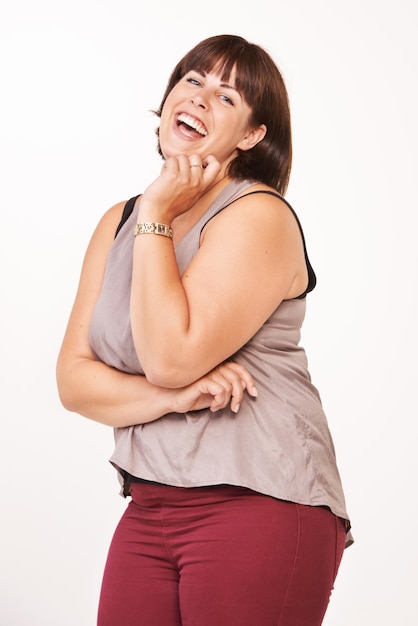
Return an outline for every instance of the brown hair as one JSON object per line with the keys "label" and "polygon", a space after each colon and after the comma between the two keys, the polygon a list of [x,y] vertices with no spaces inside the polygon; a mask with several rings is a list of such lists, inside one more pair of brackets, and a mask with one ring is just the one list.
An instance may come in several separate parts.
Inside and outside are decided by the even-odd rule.
{"label": "brown hair", "polygon": [[183,57],[173,70],[159,108],[156,112],[160,116],[167,97],[175,85],[191,70],[207,73],[219,67],[223,80],[228,82],[232,69],[236,69],[235,86],[252,110],[251,126],[256,127],[264,123],[267,128],[266,136],[258,144],[248,151],[238,150],[238,155],[229,165],[228,174],[234,179],[253,179],[264,183],[276,189],[279,193],[284,194],[288,185],[291,167],[292,151],[290,114],[287,91],[281,73],[268,53],[258,45],[250,43],[241,37],[233,35],[218,35],[204,40],[198,44]]}

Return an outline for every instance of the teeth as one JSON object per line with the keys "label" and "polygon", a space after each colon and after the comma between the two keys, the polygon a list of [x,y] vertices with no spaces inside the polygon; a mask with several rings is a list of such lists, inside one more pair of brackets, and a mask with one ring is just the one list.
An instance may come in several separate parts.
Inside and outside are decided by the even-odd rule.
{"label": "teeth", "polygon": [[208,134],[206,128],[198,121],[194,118],[186,114],[183,113],[178,116],[178,121],[186,124],[195,130],[200,134],[205,137]]}

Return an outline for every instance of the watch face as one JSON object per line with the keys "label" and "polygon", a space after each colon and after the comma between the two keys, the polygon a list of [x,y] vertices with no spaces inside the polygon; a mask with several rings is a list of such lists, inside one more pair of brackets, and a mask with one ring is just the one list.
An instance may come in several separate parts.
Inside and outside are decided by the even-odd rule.
{"label": "watch face", "polygon": [[157,223],[155,225],[155,234],[158,234],[166,236],[172,238],[173,236],[173,229],[165,224]]}

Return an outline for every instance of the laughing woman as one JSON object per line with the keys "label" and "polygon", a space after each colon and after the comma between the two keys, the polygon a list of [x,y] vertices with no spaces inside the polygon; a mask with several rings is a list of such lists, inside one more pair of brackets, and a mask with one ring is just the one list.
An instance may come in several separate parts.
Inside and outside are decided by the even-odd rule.
{"label": "laughing woman", "polygon": [[57,377],[61,400],[66,408],[115,428],[116,445],[111,460],[123,483],[123,493],[131,498],[111,543],[102,585],[98,626],[316,626],[322,623],[345,545],[351,543],[350,527],[331,437],[318,393],[311,382],[304,350],[299,343],[307,296],[316,283],[297,216],[284,198],[291,168],[291,133],[288,100],[282,76],[265,50],[237,36],[221,35],[200,42],[175,66],[159,109],[158,148],[163,159],[161,174],[138,196],[111,208],[100,221],[87,250],[78,291],[58,360]]}

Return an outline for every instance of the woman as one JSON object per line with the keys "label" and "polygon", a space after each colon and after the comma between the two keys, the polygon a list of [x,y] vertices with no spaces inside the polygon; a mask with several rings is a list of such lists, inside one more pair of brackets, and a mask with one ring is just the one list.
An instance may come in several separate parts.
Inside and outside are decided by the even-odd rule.
{"label": "woman", "polygon": [[321,625],[344,547],[352,541],[332,441],[317,391],[310,381],[304,350],[298,345],[307,294],[316,284],[297,217],[284,199],[291,166],[291,131],[287,92],[277,67],[265,50],[236,36],[224,35],[204,40],[184,56],[173,71],[159,110],[159,150],[165,162],[160,175],[141,195],[111,208],[99,223],[87,251],[77,295],[58,361],[57,376],[63,406],[115,428],[116,447],[111,460],[123,480],[124,494],[133,497],[114,535],[105,570],[99,609],[98,626],[210,626],[217,625],[262,626]]}

